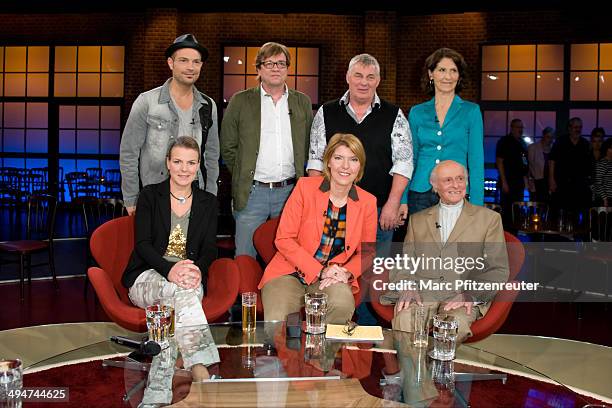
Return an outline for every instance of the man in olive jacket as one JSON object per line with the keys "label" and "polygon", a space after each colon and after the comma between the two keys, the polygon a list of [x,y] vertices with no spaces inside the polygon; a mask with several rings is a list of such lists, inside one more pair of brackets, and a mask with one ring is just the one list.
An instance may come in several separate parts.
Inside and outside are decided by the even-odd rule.
{"label": "man in olive jacket", "polygon": [[283,45],[269,41],[261,47],[255,60],[260,86],[242,91],[233,96],[224,114],[221,129],[221,155],[232,176],[233,211],[236,223],[236,255],[257,255],[252,240],[255,229],[269,218],[278,217],[298,178],[304,175],[305,161],[309,145],[309,135],[313,116],[311,102],[308,96],[288,88],[286,81],[290,58],[289,50]]}

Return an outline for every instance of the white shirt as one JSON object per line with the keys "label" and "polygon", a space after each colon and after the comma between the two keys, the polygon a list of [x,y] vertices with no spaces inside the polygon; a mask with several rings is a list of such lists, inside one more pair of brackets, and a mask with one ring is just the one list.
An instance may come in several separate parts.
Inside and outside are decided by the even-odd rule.
{"label": "white shirt", "polygon": [[441,239],[441,243],[446,243],[461,213],[464,203],[463,199],[459,203],[455,204],[445,204],[440,201],[439,206],[439,220]]}
{"label": "white shirt", "polygon": [[278,182],[295,176],[295,171],[290,118],[288,103],[288,90],[285,84],[285,92],[275,105],[272,98],[264,89],[260,84],[261,106],[261,120],[259,153],[257,159],[254,179],[263,182]]}

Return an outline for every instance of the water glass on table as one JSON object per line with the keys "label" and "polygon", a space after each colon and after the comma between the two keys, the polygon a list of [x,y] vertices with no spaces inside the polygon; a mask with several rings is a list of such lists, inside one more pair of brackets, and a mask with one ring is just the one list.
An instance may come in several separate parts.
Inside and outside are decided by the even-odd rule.
{"label": "water glass on table", "polygon": [[146,313],[146,321],[148,330],[149,340],[152,340],[156,342],[164,349],[168,347],[169,343],[171,324],[171,320],[173,317],[173,311],[159,303],[154,304],[146,307],[145,311]]}
{"label": "water glass on table", "polygon": [[254,332],[256,327],[256,316],[257,296],[257,292],[246,292],[242,294],[242,328],[243,332]]}
{"label": "water glass on table", "polygon": [[418,347],[427,347],[428,343],[429,322],[428,315],[428,308],[424,305],[416,304],[413,308],[413,321],[414,325],[413,340],[413,346]]}
{"label": "water glass on table", "polygon": [[22,405],[20,394],[23,384],[23,373],[22,362],[18,359],[4,359],[0,358],[0,406],[8,408],[20,408]]}
{"label": "water glass on table", "polygon": [[328,305],[328,295],[324,293],[316,292],[314,293],[309,293],[305,294],[306,329],[306,333],[315,334],[321,334],[326,332],[326,317]]}
{"label": "water glass on table", "polygon": [[458,330],[458,322],[454,316],[447,314],[438,314],[433,317],[433,329],[434,347],[430,354],[433,359],[445,361],[453,360],[455,356],[457,334]]}

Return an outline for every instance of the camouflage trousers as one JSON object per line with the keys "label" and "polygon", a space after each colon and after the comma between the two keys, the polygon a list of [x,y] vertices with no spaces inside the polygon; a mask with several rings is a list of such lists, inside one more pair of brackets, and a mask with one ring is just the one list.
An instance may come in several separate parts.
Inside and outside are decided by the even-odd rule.
{"label": "camouflage trousers", "polygon": [[[184,366],[186,370],[196,364],[201,364],[207,366],[219,362],[220,357],[209,327],[205,318],[201,325],[193,326],[175,327],[175,337],[170,341],[170,345],[159,354],[153,358],[143,399],[142,404],[170,403],[172,399],[172,380],[179,350],[182,357]],[[153,304],[163,298],[173,297],[176,317],[183,308],[191,307],[195,304],[201,305],[203,294],[202,285],[196,289],[184,289],[167,280],[152,268],[143,272],[137,279],[129,291],[129,296],[133,304],[141,308]]]}

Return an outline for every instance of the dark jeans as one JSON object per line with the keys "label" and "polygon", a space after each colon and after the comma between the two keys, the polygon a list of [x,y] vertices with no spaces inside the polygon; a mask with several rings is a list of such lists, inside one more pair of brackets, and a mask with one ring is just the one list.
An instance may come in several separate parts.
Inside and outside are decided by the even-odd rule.
{"label": "dark jeans", "polygon": [[500,202],[502,213],[502,218],[503,224],[505,229],[510,231],[514,228],[512,221],[512,203],[517,202],[524,201],[524,187],[511,187],[508,193],[504,193],[500,188],[501,193],[500,196]]}
{"label": "dark jeans", "polygon": [[541,202],[545,202],[545,203],[549,202],[550,197],[549,192],[549,188],[548,183],[546,178],[538,179],[534,180],[535,192],[530,192],[530,197],[531,201]]}
{"label": "dark jeans", "polygon": [[439,202],[439,196],[431,189],[425,192],[409,191],[408,198],[408,203],[409,215],[411,215],[428,208],[433,206]]}

